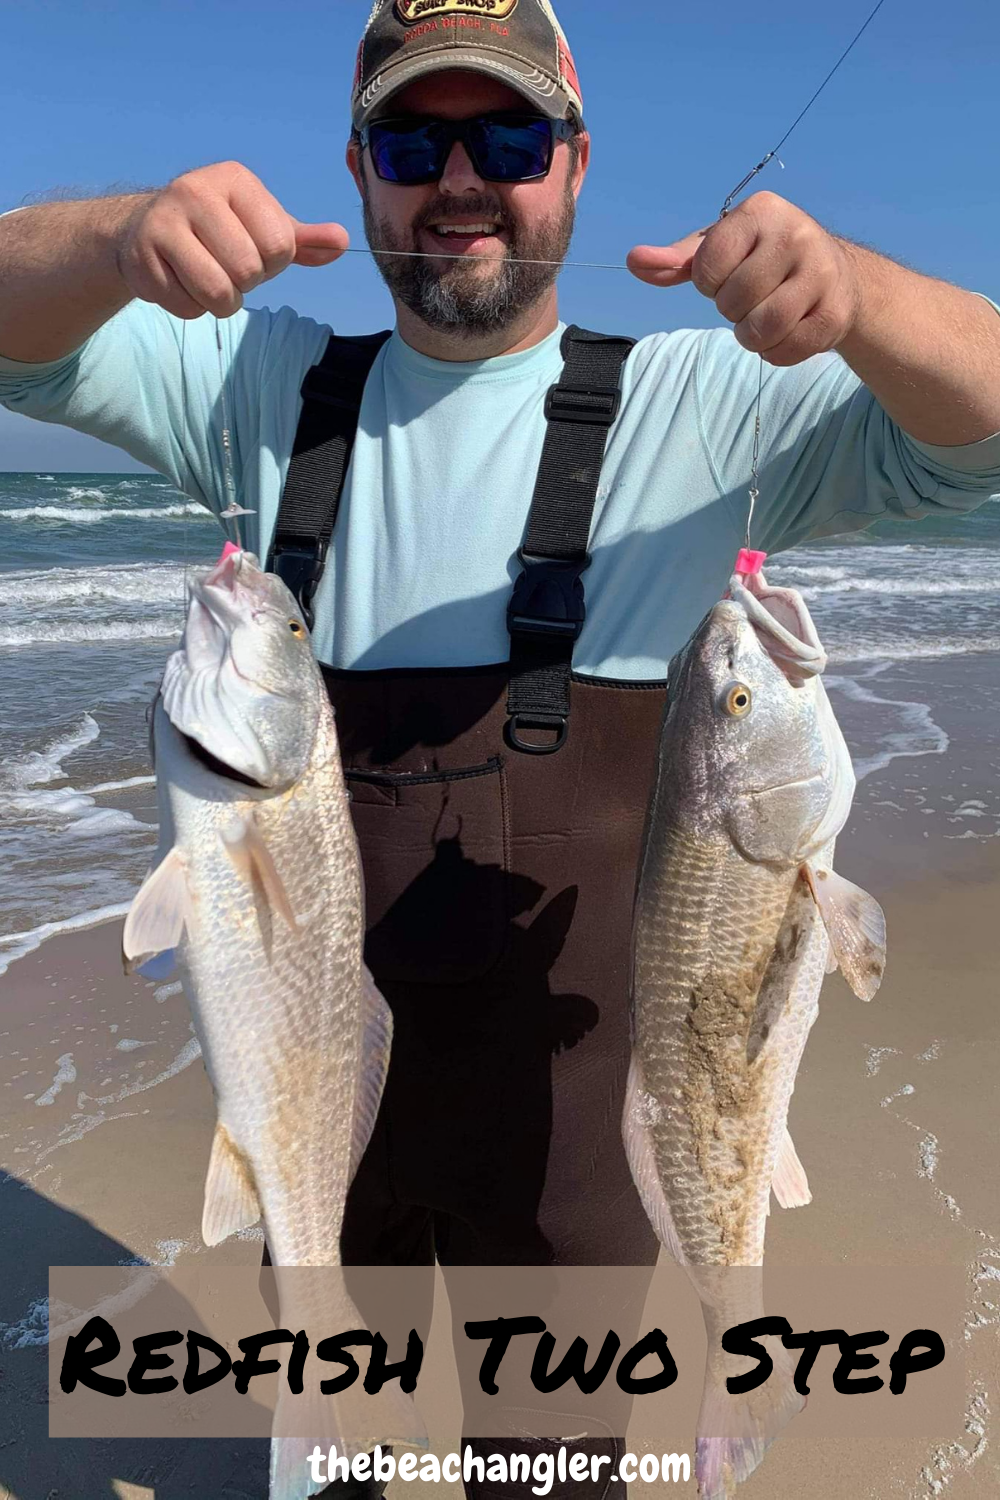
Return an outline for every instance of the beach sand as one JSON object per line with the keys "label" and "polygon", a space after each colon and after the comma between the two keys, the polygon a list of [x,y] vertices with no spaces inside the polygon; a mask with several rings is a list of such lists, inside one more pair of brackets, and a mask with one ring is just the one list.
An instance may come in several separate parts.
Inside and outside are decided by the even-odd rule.
{"label": "beach sand", "polygon": [[[981,814],[961,814],[962,801],[993,805],[995,742],[979,719],[972,677],[950,663],[939,684],[952,752],[891,763],[862,782],[837,866],[883,901],[890,932],[890,962],[880,995],[867,1007],[853,997],[838,975],[828,981],[792,1103],[790,1127],[814,1194],[810,1207],[770,1216],[768,1265],[960,1266],[968,1282],[967,1415],[944,1440],[834,1443],[787,1431],[740,1494],[750,1500],[842,1497],[983,1500],[1000,1494],[1000,1439],[990,1437],[991,1419],[1000,1424],[1000,1152],[1000,1013],[996,965],[1000,942],[1000,843]],[[138,1256],[157,1264],[257,1265],[261,1249],[259,1230],[206,1251],[199,1238],[204,1175],[214,1121],[210,1088],[190,1031],[186,1002],[176,988],[122,977],[118,955],[119,923],[55,937],[13,965],[0,982],[0,1171],[0,1298],[0,1500],[263,1500],[266,1490],[266,1445],[232,1440],[190,1443],[50,1441],[47,1432],[44,1298],[48,1264],[115,1264]],[[453,1390],[419,1392],[438,1453],[458,1447]],[[645,1431],[640,1411],[629,1435],[633,1452],[693,1451],[693,1433]],[[420,1484],[421,1496],[456,1496],[454,1487]],[[668,1487],[637,1484],[631,1493],[642,1500]],[[418,1491],[396,1481],[391,1500]],[[669,1490],[694,1495],[694,1481]]]}

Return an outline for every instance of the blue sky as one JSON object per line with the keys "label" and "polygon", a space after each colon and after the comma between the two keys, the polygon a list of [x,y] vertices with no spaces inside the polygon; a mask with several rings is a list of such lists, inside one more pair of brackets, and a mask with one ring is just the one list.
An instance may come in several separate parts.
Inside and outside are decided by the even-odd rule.
{"label": "blue sky", "polygon": [[[121,186],[155,186],[194,166],[234,157],[256,172],[292,213],[303,220],[339,219],[362,244],[357,195],[342,163],[353,62],[370,0],[296,0],[283,4],[113,0],[37,0],[3,7],[4,150],[0,159],[0,210],[17,206],[30,194],[58,188],[78,197]],[[713,219],[734,183],[779,139],[868,13],[872,0],[810,9],[797,0],[715,0],[710,8],[642,0],[630,7],[598,0],[556,0],[578,64],[595,151],[572,254],[579,259],[620,261],[636,242],[669,243]],[[1000,298],[1000,213],[996,169],[996,67],[1000,49],[1000,9],[994,0],[888,0],[861,42],[783,150],[784,172],[773,162],[762,180],[833,229],[926,271]],[[713,305],[689,288],[656,291],[621,273],[568,269],[561,278],[562,315],[583,325],[634,334],[721,322]],[[345,332],[373,330],[391,323],[391,305],[370,261],[355,255],[321,271],[293,268],[249,298],[249,305],[290,305]],[[132,461],[93,441],[0,411],[0,469],[125,469]]]}

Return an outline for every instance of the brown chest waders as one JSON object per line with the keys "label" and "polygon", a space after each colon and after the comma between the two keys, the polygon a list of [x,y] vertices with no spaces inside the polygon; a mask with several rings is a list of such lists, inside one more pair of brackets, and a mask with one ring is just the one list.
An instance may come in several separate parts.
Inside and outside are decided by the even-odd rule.
{"label": "brown chest waders", "polygon": [[[337,723],[368,895],[366,959],[395,1017],[392,1058],[376,1129],[349,1194],[341,1247],[346,1266],[442,1265],[443,1269],[490,1265],[654,1266],[659,1246],[633,1186],[619,1132],[629,1057],[630,936],[634,891],[666,688],[663,682],[610,681],[572,674],[572,651],[585,619],[583,574],[604,449],[620,403],[619,376],[634,341],[569,329],[563,338],[564,372],[546,400],[547,433],[508,615],[510,662],[476,668],[324,672]],[[387,333],[364,339],[331,338],[323,360],[304,378],[302,416],[267,566],[288,583],[310,621],[353,445],[365,380]],[[597,1480],[554,1485],[553,1500],[621,1500],[626,1486],[610,1479],[621,1456],[632,1400],[610,1378],[602,1423],[569,1448],[612,1458]],[[516,1436],[530,1430],[530,1410],[510,1409],[510,1438],[469,1439],[475,1453],[552,1451],[554,1442]],[[627,1349],[638,1336],[642,1305],[633,1288],[607,1318]],[[536,1482],[495,1485],[471,1480],[469,1500],[518,1500]],[[463,1375],[466,1431],[476,1432],[478,1345]],[[570,1384],[538,1404],[565,1413],[567,1434],[580,1434]],[[382,1486],[337,1483],[323,1495],[374,1499]],[[381,1326],[358,1281],[355,1300],[372,1328]],[[452,1274],[457,1350],[464,1341]],[[431,1276],[425,1307],[415,1322],[430,1326]]]}

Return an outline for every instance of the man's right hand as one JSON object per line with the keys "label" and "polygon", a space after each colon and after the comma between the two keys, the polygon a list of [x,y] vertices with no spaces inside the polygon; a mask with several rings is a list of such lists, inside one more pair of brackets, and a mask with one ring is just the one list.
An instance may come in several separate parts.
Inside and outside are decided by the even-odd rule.
{"label": "man's right hand", "polygon": [[117,250],[118,270],[132,294],[183,319],[195,319],[207,312],[224,319],[241,309],[245,295],[292,264],[321,267],[337,259],[349,245],[348,232],[337,223],[305,224],[293,219],[250,170],[236,162],[223,162],[185,173],[159,192],[142,199],[124,224]]}

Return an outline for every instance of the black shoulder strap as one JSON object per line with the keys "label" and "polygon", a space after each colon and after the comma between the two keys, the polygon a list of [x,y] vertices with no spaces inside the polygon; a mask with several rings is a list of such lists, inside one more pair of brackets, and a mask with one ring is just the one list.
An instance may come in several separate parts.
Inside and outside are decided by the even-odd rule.
{"label": "black shoulder strap", "polygon": [[354,337],[331,336],[321,361],[307,372],[301,387],[303,406],[265,570],[275,572],[297,598],[308,627],[313,628],[312,603],[323,573],[357,430],[365,384],[377,355],[391,334],[387,331],[374,335]]}
{"label": "black shoulder strap", "polygon": [[[592,561],[587,549],[608,433],[619,412],[621,371],[636,340],[626,337],[606,336],[570,326],[561,340],[565,366],[559,382],[548,391],[545,410],[548,426],[524,542],[517,555],[523,567],[508,607],[508,627],[511,637],[508,740],[515,748],[532,753],[550,753],[561,748],[567,738],[573,646],[580,635],[586,614],[582,574]],[[539,743],[524,740],[519,732],[526,727],[554,730],[556,736]]]}

